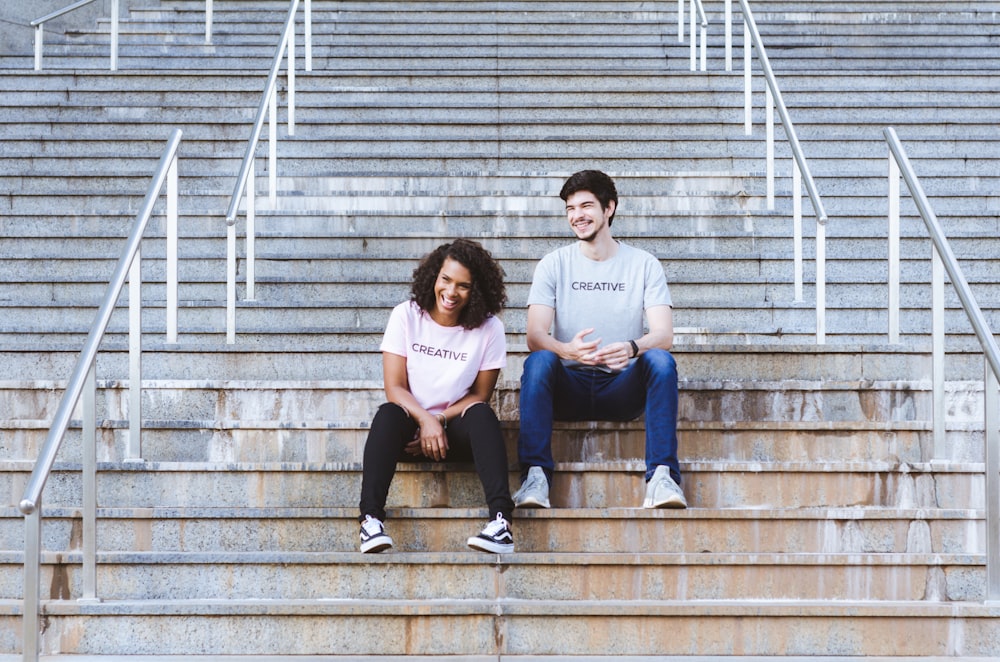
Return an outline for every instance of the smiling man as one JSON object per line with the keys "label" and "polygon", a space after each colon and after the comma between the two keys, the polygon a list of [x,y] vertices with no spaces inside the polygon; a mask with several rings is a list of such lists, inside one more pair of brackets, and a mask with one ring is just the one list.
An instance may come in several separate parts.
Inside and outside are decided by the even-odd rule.
{"label": "smiling man", "polygon": [[521,377],[519,453],[523,484],[514,497],[515,506],[550,508],[549,487],[555,467],[551,447],[553,420],[577,421],[588,420],[628,421],[646,413],[646,484],[642,505],[647,508],[687,508],[680,484],[676,428],[678,396],[676,363],[669,351],[673,342],[672,302],[662,266],[653,255],[615,240],[610,232],[619,201],[614,181],[602,171],[587,170],[572,174],[560,192],[570,227],[578,241],[545,255],[536,268],[528,299],[527,342],[530,352]]}

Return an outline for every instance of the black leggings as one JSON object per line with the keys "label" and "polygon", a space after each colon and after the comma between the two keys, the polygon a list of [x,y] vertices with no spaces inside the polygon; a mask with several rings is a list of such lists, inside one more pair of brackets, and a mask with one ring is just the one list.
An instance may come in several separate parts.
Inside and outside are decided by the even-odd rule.
{"label": "black leggings", "polygon": [[[459,417],[449,422],[446,430],[449,446],[447,461],[473,461],[482,484],[492,521],[498,513],[510,522],[514,505],[509,491],[507,454],[499,422],[491,407],[484,403],[478,403],[471,406]],[[384,521],[386,517],[385,504],[398,461],[431,462],[428,457],[407,455],[403,449],[414,437],[417,426],[402,407],[393,403],[384,403],[379,408],[372,422],[364,449],[362,487],[359,507],[361,518],[370,515]]]}

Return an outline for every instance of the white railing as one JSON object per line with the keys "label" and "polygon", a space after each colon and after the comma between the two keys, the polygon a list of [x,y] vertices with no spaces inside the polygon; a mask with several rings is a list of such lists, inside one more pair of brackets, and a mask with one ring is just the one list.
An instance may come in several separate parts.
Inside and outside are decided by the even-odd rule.
{"label": "white railing", "polygon": [[142,379],[141,356],[141,241],[161,190],[166,182],[167,250],[167,343],[177,343],[177,152],[181,138],[181,130],[174,130],[165,149],[100,306],[20,501],[19,509],[25,516],[23,658],[25,662],[37,662],[40,648],[40,588],[42,493],[76,406],[82,401],[82,585],[81,602],[97,600],[96,575],[96,384],[95,365],[99,347],[126,280],[128,280],[129,430],[125,459],[135,461],[141,459],[141,397]]}
{"label": "white railing", "polygon": [[[295,131],[295,21],[299,0],[291,0],[287,16],[260,101],[251,133],[226,215],[227,227],[227,310],[226,315],[227,343],[235,344],[235,314],[237,265],[236,244],[236,222],[241,201],[245,200],[246,222],[246,300],[255,300],[255,214],[256,206],[255,165],[256,153],[265,120],[269,122],[268,147],[268,194],[272,208],[277,204],[277,81],[282,62],[287,53],[288,106],[287,117],[289,136],[293,136]],[[312,71],[311,44],[311,1],[304,0],[305,44],[305,71]]]}
{"label": "white railing", "polygon": [[1000,396],[997,391],[1000,374],[1000,350],[936,216],[894,130],[890,126],[883,131],[889,148],[889,341],[899,343],[899,295],[900,269],[899,250],[900,176],[904,179],[932,241],[932,332],[933,446],[934,460],[948,458],[945,435],[944,348],[945,331],[944,276],[946,271],[985,355],[984,378],[984,447],[986,480],[985,501],[986,523],[986,557],[987,575],[986,600],[990,602],[1000,601]]}
{"label": "white railing", "polygon": [[[34,69],[40,71],[43,67],[44,24],[49,21],[96,1],[97,0],[80,0],[64,8],[53,12],[31,22],[30,25],[35,28],[34,49]],[[120,0],[111,0],[110,63],[110,71],[116,71],[118,67],[120,8]],[[206,0],[205,21],[205,44],[212,44],[213,0]]]}
{"label": "white railing", "polygon": [[[708,20],[701,0],[689,0],[690,6],[689,14],[690,18],[690,71],[696,71],[698,63],[699,43],[698,35],[700,35],[700,63],[701,71],[707,71],[707,34]],[[678,41],[683,43],[685,36],[684,29],[685,17],[684,0],[678,0]],[[696,26],[700,28],[696,31]]]}
{"label": "white railing", "polygon": [[[44,25],[49,21],[94,2],[96,0],[79,0],[79,1],[62,9],[53,12],[31,22],[30,25],[35,28],[34,49],[34,67],[35,71],[42,70],[43,59]],[[110,67],[111,71],[116,71],[118,67],[119,17],[119,0],[111,0],[111,42]]]}
{"label": "white railing", "polygon": [[[827,215],[771,66],[748,1],[738,0],[744,19],[743,57],[744,63],[744,130],[746,135],[752,135],[753,85],[753,52],[765,77],[765,136],[766,202],[769,210],[775,210],[775,131],[774,110],[778,112],[792,154],[793,270],[795,301],[802,302],[804,297],[804,277],[802,211],[802,186],[806,188],[816,220],[815,258],[816,320],[816,344],[825,344],[826,314],[826,232]],[[732,23],[733,19],[732,0],[724,0],[725,37],[725,69],[732,72]],[[704,16],[699,0],[691,0],[692,67],[694,71],[694,17],[696,9]],[[679,38],[683,42],[683,0],[679,0]],[[705,26],[702,35],[702,48],[705,44]],[[702,52],[703,70],[705,56]]]}

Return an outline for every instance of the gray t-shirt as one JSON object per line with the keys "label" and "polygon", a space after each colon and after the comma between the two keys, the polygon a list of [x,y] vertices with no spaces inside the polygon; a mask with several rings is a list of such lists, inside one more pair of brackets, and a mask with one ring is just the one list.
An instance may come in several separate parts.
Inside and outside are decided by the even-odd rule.
{"label": "gray t-shirt", "polygon": [[[643,336],[643,314],[646,309],[660,305],[673,306],[662,266],[656,258],[647,252],[619,242],[617,254],[608,260],[595,261],[585,257],[576,242],[545,255],[536,267],[527,303],[545,305],[555,310],[553,336],[561,342],[568,342],[582,329],[593,327],[595,333],[585,336],[586,340],[601,339],[601,346]],[[576,362],[564,361],[569,366]]]}

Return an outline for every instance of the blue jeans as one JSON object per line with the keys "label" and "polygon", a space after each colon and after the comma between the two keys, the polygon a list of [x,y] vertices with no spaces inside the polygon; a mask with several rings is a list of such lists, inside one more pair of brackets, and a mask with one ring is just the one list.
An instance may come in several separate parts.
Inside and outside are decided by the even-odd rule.
{"label": "blue jeans", "polygon": [[677,457],[678,441],[677,435],[678,385],[676,363],[669,351],[653,348],[643,353],[626,369],[618,373],[609,373],[587,368],[565,368],[556,354],[548,351],[533,351],[525,361],[521,379],[520,406],[519,460],[524,471],[533,466],[540,466],[550,477],[554,467],[551,445],[553,420],[570,421],[600,420],[609,421],[629,421],[645,413],[646,437],[645,450],[646,480],[650,479],[657,466],[667,465],[672,478],[680,485],[681,479]]}

